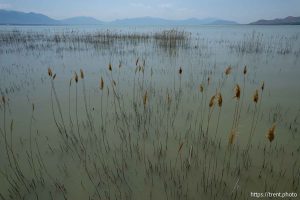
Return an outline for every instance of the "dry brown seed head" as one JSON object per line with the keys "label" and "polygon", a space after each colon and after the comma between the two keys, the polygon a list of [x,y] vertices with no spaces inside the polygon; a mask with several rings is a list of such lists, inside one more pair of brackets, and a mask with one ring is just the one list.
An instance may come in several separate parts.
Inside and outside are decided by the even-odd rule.
{"label": "dry brown seed head", "polygon": [[218,106],[221,107],[222,107],[222,101],[223,103],[222,94],[220,92],[218,95]]}
{"label": "dry brown seed head", "polygon": [[112,71],[112,65],[113,64],[109,63],[109,71]]}
{"label": "dry brown seed head", "polygon": [[233,128],[233,131],[232,129],[229,135],[229,144],[232,145],[233,145],[234,141],[236,137],[236,132]]}
{"label": "dry brown seed head", "polygon": [[144,108],[146,106],[148,98],[148,94],[147,91],[146,91],[143,98],[143,102]]}
{"label": "dry brown seed head", "polygon": [[235,94],[234,98],[237,98],[239,101],[240,98],[241,90],[239,85],[237,84],[235,88]]}
{"label": "dry brown seed head", "polygon": [[74,78],[76,83],[78,83],[78,75],[75,71]]}
{"label": "dry brown seed head", "polygon": [[268,130],[267,137],[270,142],[272,142],[274,140],[275,136],[275,132],[276,124],[273,124],[271,128]]}
{"label": "dry brown seed head", "polygon": [[214,106],[215,102],[215,95],[213,95],[210,100],[209,104],[209,108],[212,108]]}
{"label": "dry brown seed head", "polygon": [[48,74],[51,78],[53,75],[51,68],[49,66],[48,70]]}
{"label": "dry brown seed head", "polygon": [[253,99],[254,103],[257,103],[259,98],[258,91],[256,88],[254,95],[253,94]]}
{"label": "dry brown seed head", "polygon": [[82,69],[80,69],[80,75],[81,79],[84,79],[84,73]]}
{"label": "dry brown seed head", "polygon": [[262,83],[261,89],[263,92],[265,85],[264,80]]}
{"label": "dry brown seed head", "polygon": [[231,65],[230,67],[229,65],[225,70],[225,74],[228,75],[231,73],[232,69]]}
{"label": "dry brown seed head", "polygon": [[100,90],[103,90],[104,86],[104,81],[102,77],[101,76],[100,83]]}
{"label": "dry brown seed head", "polygon": [[201,93],[203,93],[204,89],[204,88],[202,84],[200,84],[199,88]]}
{"label": "dry brown seed head", "polygon": [[183,71],[181,67],[179,69],[179,74],[181,75]]}
{"label": "dry brown seed head", "polygon": [[246,75],[247,71],[247,66],[245,65],[244,67],[243,74]]}

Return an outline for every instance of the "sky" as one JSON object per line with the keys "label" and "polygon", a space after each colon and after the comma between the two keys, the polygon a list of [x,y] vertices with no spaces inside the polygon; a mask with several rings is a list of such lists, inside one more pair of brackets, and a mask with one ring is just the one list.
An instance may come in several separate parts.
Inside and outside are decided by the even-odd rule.
{"label": "sky", "polygon": [[118,19],[140,17],[148,16],[168,19],[207,18],[217,18],[236,21],[240,23],[247,23],[255,21],[259,19],[266,19],[281,18],[289,16],[300,16],[300,0],[0,0],[0,9],[12,10],[41,13],[55,19],[61,19],[78,16],[89,16],[100,20],[107,21]]}

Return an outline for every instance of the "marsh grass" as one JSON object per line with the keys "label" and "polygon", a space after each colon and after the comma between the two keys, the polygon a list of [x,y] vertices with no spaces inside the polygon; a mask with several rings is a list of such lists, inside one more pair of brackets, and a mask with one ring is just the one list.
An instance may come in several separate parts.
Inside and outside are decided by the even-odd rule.
{"label": "marsh grass", "polygon": [[[98,49],[97,60],[97,69],[92,72],[85,69],[78,70],[64,68],[65,71],[43,69],[43,76],[49,75],[42,86],[49,89],[47,94],[49,98],[39,105],[39,101],[30,96],[37,104],[22,116],[29,116],[29,135],[24,139],[19,135],[21,122],[9,118],[12,112],[8,112],[8,98],[3,96],[1,104],[1,129],[3,153],[4,163],[0,164],[1,183],[5,182],[5,189],[0,189],[0,195],[5,199],[75,199],[196,199],[201,195],[204,199],[249,199],[249,191],[276,191],[280,189],[299,191],[299,163],[296,158],[298,151],[284,146],[286,140],[292,136],[286,134],[284,138],[281,133],[286,131],[283,121],[283,114],[280,106],[270,110],[262,101],[264,86],[254,91],[254,95],[245,93],[253,87],[257,87],[258,78],[255,70],[249,62],[249,69],[245,66],[242,73],[233,65],[218,63],[204,67],[207,63],[196,62],[199,68],[192,68],[190,63],[185,63],[164,50],[171,49],[176,50],[176,55],[180,55],[184,49],[193,55],[201,55],[201,60],[211,60],[203,45],[199,51],[198,44],[210,41],[202,40],[190,49],[189,34],[172,30],[155,35],[130,34],[106,32],[102,34],[75,33],[72,37],[64,33],[53,36],[36,35],[37,39],[45,40],[58,46],[71,42],[71,48],[80,42],[83,48],[112,46],[121,41],[129,43],[134,50],[129,56],[117,53],[110,49],[109,51]],[[171,68],[154,66],[155,55],[142,52],[144,47],[148,49],[151,40],[164,63],[170,63]],[[253,43],[245,43],[240,51],[245,54],[266,51],[260,38]],[[34,42],[34,36],[28,37],[23,33],[12,33],[12,38],[2,38],[0,44],[20,38],[20,43]],[[42,127],[42,106],[49,108],[50,119],[47,118],[47,127]],[[267,113],[277,113],[275,134],[275,126],[266,119]],[[99,69],[98,56],[105,58]],[[73,76],[68,85],[62,79]],[[293,160],[292,165],[283,165],[287,161]],[[248,112],[244,112],[247,104],[251,106]],[[228,42],[219,42],[227,48]],[[69,125],[64,121],[68,115]],[[117,48],[129,47],[123,44]],[[145,46],[139,46],[143,41]],[[250,118],[249,122],[242,121]],[[228,67],[224,69],[218,65]],[[295,131],[294,137],[298,137]]]}

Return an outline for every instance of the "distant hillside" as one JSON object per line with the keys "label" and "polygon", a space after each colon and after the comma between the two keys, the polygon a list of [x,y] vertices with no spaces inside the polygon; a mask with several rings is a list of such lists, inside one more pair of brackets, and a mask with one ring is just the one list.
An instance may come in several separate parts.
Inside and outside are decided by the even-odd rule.
{"label": "distant hillside", "polygon": [[65,20],[60,20],[60,23],[68,25],[96,25],[105,23],[103,22],[91,17],[72,17],[74,18],[63,19]]}
{"label": "distant hillside", "polygon": [[36,13],[27,13],[15,11],[0,10],[0,24],[5,25],[80,25],[84,24],[91,25],[102,24],[103,22],[91,17],[78,17],[70,18],[62,20],[56,20],[49,17],[45,15]]}
{"label": "distant hillside", "polygon": [[291,16],[281,19],[265,20],[259,20],[255,22],[250,23],[250,25],[300,25],[300,17],[296,17]]}
{"label": "distant hillside", "polygon": [[44,15],[35,13],[27,13],[14,11],[0,10],[0,24],[6,24],[27,25],[49,25],[58,24],[61,23],[57,20],[52,19]]}
{"label": "distant hillside", "polygon": [[183,20],[169,20],[160,18],[148,17],[142,17],[140,18],[121,19],[110,22],[113,24],[132,25],[209,25],[211,24],[216,25],[220,25],[237,24],[236,22],[232,21],[223,20],[219,19],[209,18],[205,19],[201,19],[191,18]]}

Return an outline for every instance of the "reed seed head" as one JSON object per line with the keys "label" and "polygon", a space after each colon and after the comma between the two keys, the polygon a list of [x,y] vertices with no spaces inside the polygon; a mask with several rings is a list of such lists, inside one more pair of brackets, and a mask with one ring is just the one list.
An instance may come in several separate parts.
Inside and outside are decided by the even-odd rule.
{"label": "reed seed head", "polygon": [[110,62],[108,67],[109,69],[109,71],[112,71],[112,64]]}
{"label": "reed seed head", "polygon": [[244,67],[243,74],[246,75],[247,71],[247,66],[245,65]]}
{"label": "reed seed head", "polygon": [[56,72],[53,76],[53,81],[56,77]]}
{"label": "reed seed head", "polygon": [[232,69],[231,65],[230,67],[229,65],[225,70],[225,75],[229,75],[231,73]]}
{"label": "reed seed head", "polygon": [[84,73],[82,69],[80,69],[80,75],[81,79],[84,79]]}
{"label": "reed seed head", "polygon": [[179,69],[179,74],[181,75],[183,71],[181,67]]}
{"label": "reed seed head", "polygon": [[51,68],[49,66],[48,71],[49,78],[50,77],[54,76],[53,75]]}
{"label": "reed seed head", "polygon": [[257,103],[259,98],[258,91],[256,88],[254,95],[253,94],[253,99],[254,103]]}
{"label": "reed seed head", "polygon": [[209,104],[209,108],[212,108],[214,106],[215,102],[215,97],[217,96],[213,95],[210,100]]}
{"label": "reed seed head", "polygon": [[263,91],[265,86],[265,84],[263,80],[261,87],[262,92]]}
{"label": "reed seed head", "polygon": [[148,99],[148,95],[147,91],[146,91],[143,97],[143,102],[144,108],[146,106]]}
{"label": "reed seed head", "polygon": [[207,80],[209,86],[210,83],[210,78],[209,76]]}
{"label": "reed seed head", "polygon": [[5,96],[2,96],[2,101],[4,105],[6,103]]}
{"label": "reed seed head", "polygon": [[103,90],[104,86],[104,81],[102,77],[101,76],[99,87],[100,85],[100,90]]}
{"label": "reed seed head", "polygon": [[274,140],[275,136],[275,132],[276,124],[273,124],[271,128],[268,130],[267,137],[270,142],[272,142]]}
{"label": "reed seed head", "polygon": [[233,145],[234,142],[236,137],[236,131],[233,129],[232,129],[229,135],[229,142],[227,142],[231,145]]}
{"label": "reed seed head", "polygon": [[220,93],[218,93],[218,106],[221,107],[222,107],[223,97],[222,99],[222,94]]}
{"label": "reed seed head", "polygon": [[138,57],[136,61],[136,67],[138,65],[139,59]]}
{"label": "reed seed head", "polygon": [[76,83],[78,83],[78,75],[75,71],[74,78]]}
{"label": "reed seed head", "polygon": [[237,98],[238,101],[240,99],[241,91],[240,86],[237,84],[235,88],[235,94],[234,98]]}
{"label": "reed seed head", "polygon": [[202,84],[201,84],[200,83],[199,89],[202,94],[204,90],[204,88]]}

